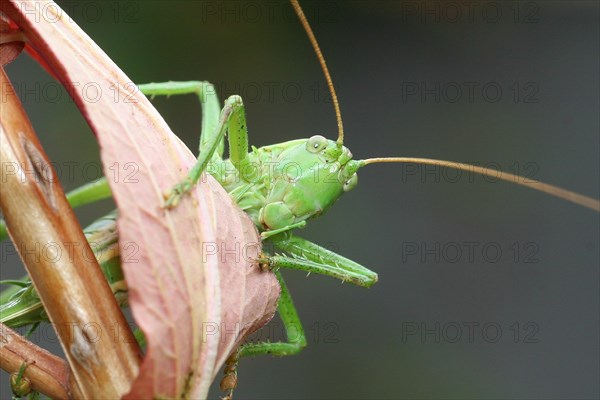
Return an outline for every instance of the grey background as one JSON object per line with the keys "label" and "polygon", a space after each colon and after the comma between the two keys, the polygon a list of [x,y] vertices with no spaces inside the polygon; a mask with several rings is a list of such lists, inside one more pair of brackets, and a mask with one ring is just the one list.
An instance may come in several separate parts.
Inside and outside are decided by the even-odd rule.
{"label": "grey background", "polygon": [[[279,359],[264,357],[241,362],[236,398],[423,398],[598,399],[599,218],[594,212],[515,185],[464,178],[456,180],[408,174],[406,167],[387,164],[362,169],[358,186],[323,217],[310,223],[301,235],[328,246],[378,272],[381,282],[367,290],[322,277],[290,271],[285,274],[307,331],[310,346],[298,356]],[[334,77],[342,108],[348,146],[357,158],[380,156],[419,156],[478,163],[508,170],[519,164],[521,174],[598,198],[599,140],[599,56],[598,1],[472,2],[471,15],[467,3],[350,1],[346,2],[302,2]],[[74,19],[135,82],[204,79],[217,84],[222,98],[235,93],[244,96],[252,145],[259,146],[319,133],[335,139],[337,126],[318,64],[306,37],[287,3],[269,2],[132,1],[67,3]],[[6,68],[16,84],[34,91],[22,99],[50,157],[65,169],[67,161],[80,163],[71,178],[63,168],[62,181],[69,190],[96,174],[86,163],[98,163],[97,147],[90,130],[64,92],[58,102],[42,91],[53,81],[25,55]],[[201,112],[193,96],[154,101],[172,128],[193,150],[197,148]],[[23,275],[23,271],[9,244],[2,243],[2,280]],[[110,201],[79,211],[83,225],[111,209]],[[406,88],[416,84],[437,90],[438,95],[407,95]],[[49,328],[35,338],[58,353]],[[493,91],[482,94],[483,85],[502,88],[497,102]],[[413,255],[406,249],[436,249],[433,254]],[[8,397],[7,375],[1,375],[2,397]],[[272,338],[279,338],[282,326],[275,320]],[[503,252],[498,261],[492,263],[497,248]],[[467,85],[476,85],[471,102]],[[210,393],[215,399],[222,393],[217,389]],[[472,259],[467,246],[476,246]],[[456,86],[464,92],[456,99]]]}

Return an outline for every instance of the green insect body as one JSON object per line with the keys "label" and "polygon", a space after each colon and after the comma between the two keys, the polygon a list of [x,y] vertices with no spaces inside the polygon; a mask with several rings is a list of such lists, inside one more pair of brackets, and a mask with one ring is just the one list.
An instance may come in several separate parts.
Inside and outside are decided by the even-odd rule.
{"label": "green insect body", "polygon": [[[276,255],[262,261],[272,268],[288,268],[329,275],[367,288],[377,282],[377,274],[355,262],[299,237],[284,232],[304,226],[307,220],[319,216],[334,204],[341,195],[357,185],[357,170],[363,163],[353,160],[350,150],[333,141],[317,135],[307,139],[300,139],[254,149],[245,156],[244,168],[235,167],[231,159],[221,159],[218,151],[207,166],[207,172],[217,179],[230,194],[234,200],[249,216],[264,236],[289,256]],[[127,290],[119,260],[116,226],[116,212],[112,212],[86,228],[84,232],[120,305],[127,306]],[[29,282],[19,289],[9,289],[3,293],[0,305],[0,321],[14,328],[48,320],[33,285]],[[67,196],[72,205],[81,205],[111,195],[106,180],[102,179],[78,189]],[[156,87],[177,86],[176,82],[162,84],[150,84],[140,88],[156,94]],[[208,83],[193,82],[193,87],[207,87]],[[0,240],[7,235],[2,230]]]}
{"label": "green insect body", "polygon": [[261,232],[278,231],[291,226],[300,227],[308,219],[319,216],[329,209],[342,194],[350,190],[356,185],[357,179],[356,173],[359,163],[351,159],[352,155],[346,147],[340,146],[335,142],[318,135],[307,139],[296,140],[274,145],[256,148],[248,155],[249,162],[242,168],[235,168],[230,159],[214,164],[215,171],[208,170],[230,194],[242,210],[246,212]]}
{"label": "green insect body", "polygon": [[[365,162],[353,160],[351,151],[334,141],[316,135],[308,139],[300,139],[253,149],[248,153],[229,152],[241,161],[220,158],[224,147],[222,136],[205,168],[207,172],[217,179],[242,210],[246,212],[263,236],[284,252],[285,256],[275,255],[259,261],[273,269],[282,268],[297,269],[312,273],[328,275],[364,287],[369,287],[378,281],[377,274],[355,262],[311,242],[291,234],[291,229],[304,227],[308,219],[317,217],[330,208],[342,194],[354,188],[357,183],[357,171]],[[120,305],[127,306],[127,290],[119,260],[116,226],[116,211],[97,221],[84,230],[86,236]],[[33,285],[29,282],[18,290],[14,288],[6,290],[0,299],[0,321],[14,328],[48,320]],[[140,85],[141,90],[151,95],[179,93],[185,87],[184,93],[211,92],[213,86],[205,82],[170,82],[162,84]],[[107,180],[102,179],[70,192],[67,197],[72,205],[77,206],[110,196]],[[242,104],[238,96],[231,96],[225,104]],[[1,224],[0,239],[6,237],[5,229]],[[242,111],[240,118],[245,129],[245,118]],[[203,146],[207,145],[205,140],[201,140],[201,156]],[[236,140],[230,140],[230,149],[236,148],[231,144]],[[215,95],[210,99],[218,102]]]}

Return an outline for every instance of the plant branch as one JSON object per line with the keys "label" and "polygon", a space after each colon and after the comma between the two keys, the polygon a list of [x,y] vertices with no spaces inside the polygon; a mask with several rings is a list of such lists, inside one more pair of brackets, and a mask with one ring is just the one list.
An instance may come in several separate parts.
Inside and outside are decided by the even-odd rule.
{"label": "plant branch", "polygon": [[38,391],[52,398],[64,399],[75,397],[80,397],[69,392],[69,369],[67,364],[64,360],[33,344],[14,331],[0,323],[0,368],[10,373],[14,373],[18,372],[24,363],[29,364],[25,370],[23,377],[27,379],[31,382],[33,390]]}
{"label": "plant branch", "polygon": [[57,333],[71,369],[78,390],[87,398],[118,398],[127,392],[138,371],[140,359],[140,350],[88,244],[55,174],[5,73],[1,69],[0,149],[2,189],[0,193],[0,207],[5,217],[9,233],[23,261]]}

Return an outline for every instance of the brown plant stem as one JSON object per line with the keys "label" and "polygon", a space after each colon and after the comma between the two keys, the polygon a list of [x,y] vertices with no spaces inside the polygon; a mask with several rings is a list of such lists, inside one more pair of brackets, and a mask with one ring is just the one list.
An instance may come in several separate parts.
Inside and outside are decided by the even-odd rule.
{"label": "brown plant stem", "polygon": [[14,331],[0,323],[0,368],[10,373],[17,373],[24,363],[28,364],[23,377],[27,379],[31,382],[33,390],[40,392],[54,399],[65,399],[73,397],[69,390],[69,369],[67,364],[64,360],[33,344]]}
{"label": "brown plant stem", "polygon": [[119,398],[128,391],[132,381],[137,376],[140,359],[140,350],[88,244],[56,176],[3,69],[0,74],[1,95],[0,106],[0,175],[1,179],[0,204],[10,234],[48,314],[56,330],[78,388],[73,392],[80,392],[84,398]]}

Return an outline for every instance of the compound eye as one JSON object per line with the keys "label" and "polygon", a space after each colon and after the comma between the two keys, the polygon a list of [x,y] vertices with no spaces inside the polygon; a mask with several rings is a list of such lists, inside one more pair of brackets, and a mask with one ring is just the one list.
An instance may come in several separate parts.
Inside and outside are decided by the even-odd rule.
{"label": "compound eye", "polygon": [[306,146],[307,151],[311,153],[317,153],[321,151],[322,149],[326,147],[328,141],[325,137],[318,135],[314,135],[316,136],[313,136],[307,141]]}
{"label": "compound eye", "polygon": [[358,181],[358,177],[356,173],[355,173],[344,183],[343,187],[343,191],[346,192],[350,191],[351,190],[357,185]]}

